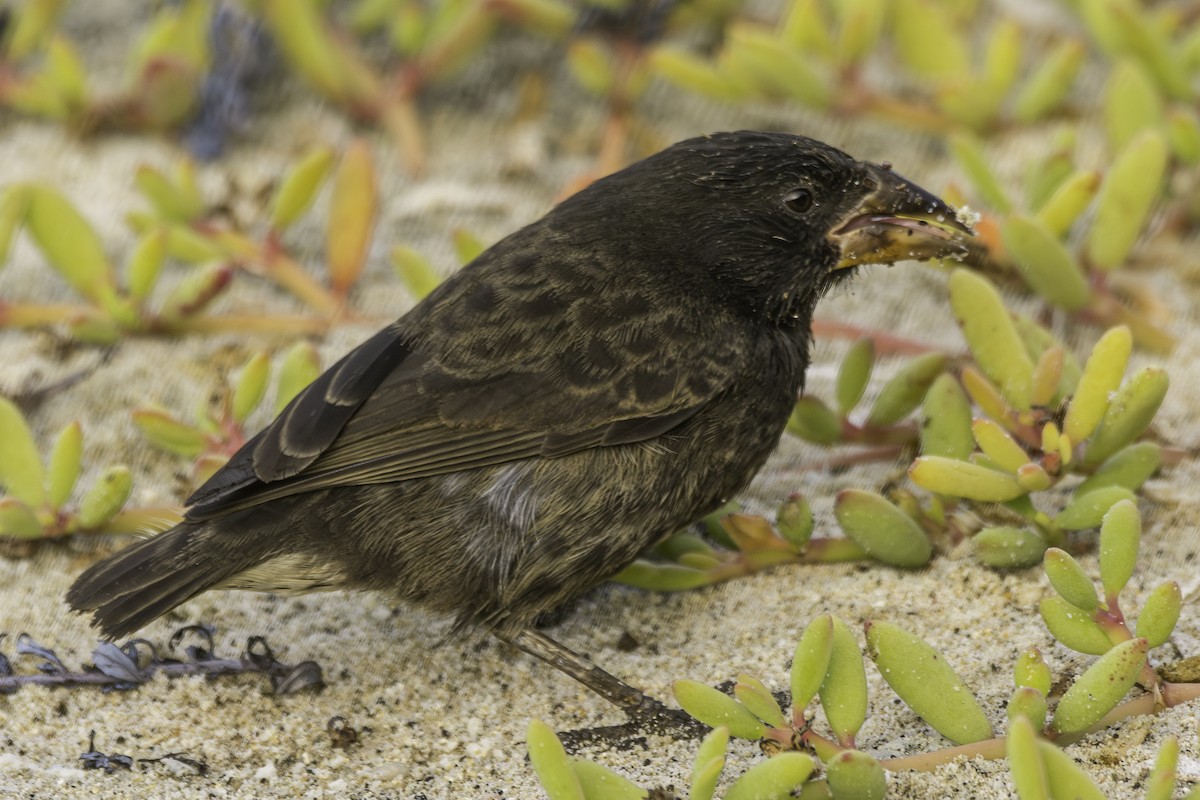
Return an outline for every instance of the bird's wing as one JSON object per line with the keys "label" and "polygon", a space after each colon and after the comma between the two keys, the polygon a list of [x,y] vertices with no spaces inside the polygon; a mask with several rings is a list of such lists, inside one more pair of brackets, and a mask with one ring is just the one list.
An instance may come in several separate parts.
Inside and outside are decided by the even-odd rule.
{"label": "bird's wing", "polygon": [[[187,499],[190,518],[203,518],[231,509],[232,501],[250,497],[256,487],[284,483],[313,463],[335,440],[351,417],[388,376],[400,368],[412,353],[397,326],[392,325],[378,332],[331,367],[297,395],[273,422],[249,440],[215,473]],[[254,503],[237,503],[238,507]]]}
{"label": "bird's wing", "polygon": [[[738,361],[736,339],[688,329],[697,316],[677,307],[648,313],[646,303],[632,288],[562,303],[552,313],[543,296],[546,319],[537,320],[509,303],[497,304],[495,312],[471,314],[471,297],[492,292],[483,281],[465,281],[447,307],[455,310],[398,323],[381,331],[325,372],[188,499],[190,519],[206,519],[281,497],[331,486],[390,482],[433,476],[533,457],[557,457],[589,448],[646,441],[670,432],[723,390]],[[401,325],[406,322],[421,334],[406,338]]]}

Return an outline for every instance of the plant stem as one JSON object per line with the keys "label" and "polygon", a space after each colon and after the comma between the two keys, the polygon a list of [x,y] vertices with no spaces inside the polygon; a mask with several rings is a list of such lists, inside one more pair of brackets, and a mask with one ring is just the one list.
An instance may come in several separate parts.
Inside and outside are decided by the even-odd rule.
{"label": "plant stem", "polygon": [[240,332],[257,332],[289,336],[326,333],[330,326],[330,321],[326,319],[295,316],[268,316],[245,314],[232,314],[228,315],[208,315],[183,318],[172,324],[172,331],[179,333],[191,332],[214,333],[235,331]]}
{"label": "plant stem", "polygon": [[1076,742],[1091,734],[1104,730],[1130,717],[1155,714],[1164,708],[1170,708],[1200,698],[1200,683],[1172,683],[1162,682],[1158,696],[1163,700],[1163,706],[1158,705],[1156,697],[1153,693],[1148,693],[1124,702],[1116,707],[1094,725],[1083,731],[1060,736],[1056,741],[1060,745],[1068,745]]}
{"label": "plant stem", "polygon": [[54,305],[10,304],[0,303],[0,327],[25,328],[37,328],[66,322],[73,318],[87,315],[96,311],[90,306],[58,304]]}
{"label": "plant stem", "polygon": [[919,355],[931,352],[939,352],[941,348],[919,341],[896,336],[864,327],[826,319],[815,319],[812,326],[814,335],[823,338],[835,338],[854,339],[871,338],[877,356],[890,355]]}
{"label": "plant stem", "polygon": [[620,40],[614,43],[616,64],[614,70],[613,84],[608,96],[608,111],[595,172],[596,177],[602,177],[617,171],[627,164],[627,150],[634,103],[630,84],[633,76],[644,57],[644,50],[641,45],[630,41]]}
{"label": "plant stem", "polygon": [[795,560],[799,563],[832,563],[862,560],[868,558],[866,551],[851,539],[823,537],[809,541],[803,553]]}
{"label": "plant stem", "polygon": [[917,755],[881,760],[880,763],[886,771],[895,771],[913,770],[918,771],[930,771],[939,766],[950,763],[956,759],[980,757],[990,760],[1004,758],[1006,750],[1006,739],[1002,737],[994,738]]}
{"label": "plant stem", "polygon": [[810,471],[823,471],[834,470],[866,463],[871,463],[883,461],[890,462],[896,461],[904,452],[909,443],[860,449],[818,462],[802,464],[789,471],[795,473]]}
{"label": "plant stem", "polygon": [[850,110],[852,114],[865,112],[924,132],[941,133],[948,127],[949,123],[945,116],[932,109],[916,105],[909,100],[903,100],[860,88],[860,97],[855,101],[856,108]]}
{"label": "plant stem", "polygon": [[849,443],[900,446],[915,445],[918,439],[918,431],[915,425],[911,424],[907,425],[900,424],[888,426],[857,426],[843,420],[841,443]]}
{"label": "plant stem", "polygon": [[269,250],[263,253],[263,269],[268,276],[321,314],[331,317],[336,316],[340,306],[339,300],[314,279],[305,269],[280,250]]}
{"label": "plant stem", "polygon": [[401,90],[390,94],[385,100],[379,114],[382,124],[394,138],[406,169],[416,178],[424,174],[427,160],[425,139],[421,121],[415,100],[415,87],[410,90],[411,81],[403,81]]}
{"label": "plant stem", "polygon": [[829,761],[839,753],[843,748],[836,743],[818,734],[810,728],[804,731],[800,736],[800,741],[805,745],[811,748],[822,761]]}
{"label": "plant stem", "polygon": [[1080,317],[1086,321],[1105,326],[1124,324],[1128,326],[1136,343],[1156,353],[1166,354],[1172,351],[1177,341],[1175,337],[1147,316],[1125,306],[1107,284],[1101,283],[1094,288],[1092,304],[1080,312]]}

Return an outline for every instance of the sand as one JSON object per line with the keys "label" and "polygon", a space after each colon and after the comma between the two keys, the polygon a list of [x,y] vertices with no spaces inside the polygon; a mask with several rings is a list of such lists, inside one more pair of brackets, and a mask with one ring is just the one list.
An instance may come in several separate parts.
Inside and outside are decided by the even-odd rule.
{"label": "sand", "polygon": [[[263,635],[283,662],[317,661],[325,672],[325,691],[275,697],[263,676],[158,678],[130,692],[28,687],[0,699],[0,796],[30,798],[534,798],[543,796],[525,756],[524,729],[536,717],[561,731],[620,723],[620,714],[557,672],[484,636],[451,637],[446,621],[373,595],[328,594],[286,599],[251,593],[213,592],[146,628],[141,635],[162,648],[174,630],[190,622],[215,625],[217,655],[236,657],[250,636]],[[1002,731],[1013,662],[1023,647],[1039,646],[1058,680],[1068,681],[1093,661],[1052,642],[1035,610],[1049,586],[1039,569],[1000,574],[954,552],[913,573],[874,564],[788,567],[684,594],[659,594],[610,585],[589,594],[550,634],[659,698],[669,699],[671,681],[687,677],[716,685],[749,671],[775,690],[785,689],[791,652],[806,623],[819,613],[835,613],[856,628],[866,619],[887,619],[919,634],[944,653]],[[398,243],[417,247],[447,274],[455,267],[448,234],[461,226],[490,242],[543,214],[564,185],[587,170],[601,123],[600,109],[564,76],[550,74],[549,106],[539,118],[517,121],[518,73],[549,62],[552,53],[509,40],[425,102],[432,161],[426,178],[407,178],[382,133],[352,130],[340,114],[292,86],[271,94],[226,158],[200,169],[205,196],[260,224],[265,213],[256,195],[308,146],[365,135],[375,148],[384,200],[366,274],[353,299],[365,320],[338,328],[318,343],[327,364],[413,302],[387,265],[387,251]],[[187,464],[148,447],[129,421],[130,408],[150,400],[186,412],[253,349],[283,349],[288,339],[242,335],[126,339],[110,350],[67,344],[56,333],[0,331],[0,393],[15,395],[84,369],[86,377],[34,407],[29,420],[42,443],[73,418],[84,424],[86,483],[111,462],[133,469],[135,505],[174,504],[188,492]],[[0,115],[0,184],[33,179],[62,188],[98,230],[112,258],[122,262],[134,241],[122,217],[141,205],[131,182],[137,164],[172,165],[182,150],[170,137],[116,135],[78,141],[56,126]],[[929,188],[941,189],[955,170],[938,140],[866,120],[838,121],[768,106],[733,107],[697,101],[660,86],[645,98],[645,120],[663,143],[701,132],[744,127],[788,130],[816,136],[866,158],[885,160]],[[82,541],[42,547],[29,559],[0,559],[0,647],[24,673],[36,662],[14,657],[14,637],[25,631],[74,669],[87,662],[97,638],[61,600],[69,583],[108,543]],[[1152,655],[1157,664],[1197,653],[1200,637],[1197,609],[1197,465],[1187,458],[1147,486],[1143,554],[1127,595],[1130,609],[1162,580],[1179,580],[1187,598],[1173,640]],[[1192,313],[1198,302],[1195,238],[1143,250],[1136,275],[1167,303],[1180,344],[1169,357],[1135,354],[1135,365],[1163,363],[1173,381],[1157,427],[1164,439],[1190,451],[1196,443],[1200,348]],[[870,270],[820,308],[823,318],[869,326],[954,349],[962,344],[946,303],[945,273],[909,264]],[[1180,736],[1183,784],[1200,780],[1194,703],[1151,718],[1130,719],[1069,749],[1111,798],[1139,796],[1156,751],[1168,734]],[[818,513],[818,534],[833,534],[832,497],[842,487],[878,488],[901,471],[899,463],[861,466],[834,475],[809,468],[828,452],[788,438],[742,501],[767,512],[788,492],[803,491]],[[948,745],[902,705],[869,664],[870,714],[858,743],[877,758],[924,752]],[[646,735],[619,747],[597,747],[584,753],[648,787],[684,787],[697,743]],[[892,773],[890,797],[1011,797],[1005,763],[973,760],[922,773]],[[101,80],[114,81],[140,4],[109,4],[69,22]],[[71,294],[24,239],[0,274],[0,296],[7,302],[67,302]],[[299,304],[268,284],[243,276],[218,310],[298,313]],[[999,139],[992,148],[998,170],[1012,188],[1049,137],[1041,130]],[[176,752],[207,765],[203,775],[183,761],[145,761],[109,774],[81,769],[92,730],[97,751],[146,760]],[[322,263],[323,206],[286,238],[301,263]],[[845,341],[821,340],[816,345],[810,389],[827,399]],[[1055,315],[1052,327],[1082,350],[1099,332]],[[733,745],[727,774],[734,776],[762,757],[752,743]],[[336,748],[326,728],[336,716],[358,732],[357,744]],[[876,370],[871,394],[901,362],[889,359]],[[1085,129],[1082,157],[1096,158],[1095,129]],[[617,647],[626,633],[638,642],[632,651]],[[1028,297],[1012,296],[1015,306],[1034,309]],[[1084,555],[1083,565],[1095,575],[1096,556]],[[269,421],[261,410],[250,427]]]}

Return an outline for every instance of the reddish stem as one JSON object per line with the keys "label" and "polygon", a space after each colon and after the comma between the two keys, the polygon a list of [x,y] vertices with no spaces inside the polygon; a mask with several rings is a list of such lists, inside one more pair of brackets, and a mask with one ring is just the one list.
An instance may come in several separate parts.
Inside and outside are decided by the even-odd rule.
{"label": "reddish stem", "polygon": [[942,352],[941,348],[920,341],[892,335],[860,326],[826,319],[817,319],[813,321],[812,329],[815,336],[826,338],[858,339],[871,338],[877,356],[890,355],[919,355],[931,352]]}

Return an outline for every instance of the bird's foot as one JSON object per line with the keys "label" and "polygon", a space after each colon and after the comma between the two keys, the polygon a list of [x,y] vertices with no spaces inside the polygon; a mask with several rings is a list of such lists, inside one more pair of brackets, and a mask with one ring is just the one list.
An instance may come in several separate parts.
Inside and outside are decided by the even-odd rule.
{"label": "bird's foot", "polygon": [[559,737],[566,749],[573,753],[582,747],[599,744],[618,749],[627,749],[644,742],[647,734],[665,736],[678,740],[699,739],[712,729],[678,709],[671,708],[651,696],[642,694],[639,702],[621,704],[629,720],[620,724],[572,730],[560,733]]}
{"label": "bird's foot", "polygon": [[711,729],[682,710],[671,708],[650,695],[641,694],[639,701],[624,707],[629,720],[628,725],[636,726],[645,732],[668,736],[677,739],[687,739],[698,738],[706,734]]}

